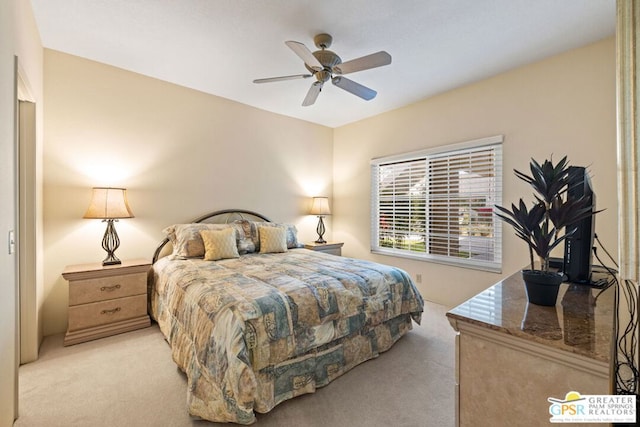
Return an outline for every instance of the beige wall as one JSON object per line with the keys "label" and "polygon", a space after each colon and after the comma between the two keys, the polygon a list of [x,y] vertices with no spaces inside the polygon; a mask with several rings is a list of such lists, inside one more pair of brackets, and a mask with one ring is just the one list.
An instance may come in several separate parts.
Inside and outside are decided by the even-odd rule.
{"label": "beige wall", "polygon": [[504,135],[504,175],[503,204],[509,204],[521,197],[531,198],[531,191],[513,175],[513,169],[527,169],[530,157],[542,160],[553,154],[556,161],[566,154],[573,165],[590,166],[598,207],[608,209],[597,216],[596,225],[598,235],[615,259],[617,247],[615,56],[615,41],[611,38],[601,42],[547,59],[431,98],[419,103],[336,129],[334,133],[334,239],[346,242],[342,252],[348,256],[369,259],[402,267],[412,275],[421,274],[424,282],[418,285],[426,299],[453,307],[504,277],[518,270],[528,262],[527,249],[508,227],[503,227],[503,273],[497,274],[393,257],[370,254],[370,179],[369,162],[372,158],[500,134]]}
{"label": "beige wall", "polygon": [[161,230],[172,223],[187,221],[210,211],[227,208],[243,208],[262,212],[273,220],[296,223],[302,240],[315,239],[315,218],[306,215],[312,195],[332,195],[333,129],[270,113],[217,97],[55,51],[45,50],[45,95],[44,204],[45,229],[44,304],[44,335],[65,331],[67,318],[67,284],[60,275],[65,265],[101,261],[105,255],[100,244],[105,225],[98,220],[81,219],[88,205],[92,186],[122,186],[128,189],[129,203],[136,218],[118,221],[116,227],[122,243],[116,254],[121,258],[151,257],[157,244],[163,237]]}

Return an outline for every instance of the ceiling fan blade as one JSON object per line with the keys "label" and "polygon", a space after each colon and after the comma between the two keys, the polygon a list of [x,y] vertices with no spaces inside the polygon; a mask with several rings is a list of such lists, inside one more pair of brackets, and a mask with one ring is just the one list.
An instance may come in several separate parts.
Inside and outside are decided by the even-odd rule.
{"label": "ceiling fan blade", "polygon": [[319,71],[323,70],[323,66],[307,47],[303,44],[299,42],[293,41],[286,41],[285,44],[299,56],[310,68],[314,70]]}
{"label": "ceiling fan blade", "polygon": [[376,91],[369,88],[344,77],[333,77],[332,82],[334,85],[359,97],[366,100],[371,100],[377,95]]}
{"label": "ceiling fan blade", "polygon": [[253,80],[253,83],[263,83],[280,81],[304,78],[308,78],[313,76],[310,74],[299,74],[297,75],[293,75],[276,77],[266,78],[257,79]]}
{"label": "ceiling fan blade", "polygon": [[392,59],[389,53],[380,50],[379,52],[351,60],[337,65],[333,67],[333,71],[337,74],[346,74],[369,69],[391,64]]}
{"label": "ceiling fan blade", "polygon": [[303,101],[302,106],[309,106],[315,103],[316,100],[318,96],[321,91],[323,85],[320,81],[315,81],[311,86],[304,100]]}

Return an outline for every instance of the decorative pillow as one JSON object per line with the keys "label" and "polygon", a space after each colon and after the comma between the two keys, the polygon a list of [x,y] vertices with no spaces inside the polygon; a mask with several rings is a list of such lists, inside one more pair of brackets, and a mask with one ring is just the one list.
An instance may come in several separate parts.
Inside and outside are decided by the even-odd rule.
{"label": "decorative pillow", "polygon": [[164,229],[163,231],[167,236],[172,244],[173,248],[173,256],[184,258],[199,257],[203,257],[205,252],[204,243],[199,232],[202,230],[219,230],[233,227],[229,224],[192,223],[190,224],[175,224]]}
{"label": "decorative pillow", "polygon": [[297,240],[297,228],[292,224],[265,223],[263,225],[269,227],[269,226],[274,227],[284,227],[286,231],[286,236],[287,248],[291,249],[293,248],[302,247],[305,245],[300,245]]}
{"label": "decorative pillow", "polygon": [[263,226],[259,226],[258,231],[260,242],[260,253],[278,253],[287,251],[286,228],[284,227]]}
{"label": "decorative pillow", "polygon": [[254,223],[247,220],[238,220],[233,222],[233,225],[238,232],[237,241],[238,250],[240,254],[252,253],[257,251],[257,246],[260,244],[257,236],[257,230]]}
{"label": "decorative pillow", "polygon": [[221,230],[200,230],[200,234],[204,243],[205,250],[204,259],[208,261],[213,261],[221,259],[234,258],[238,258],[239,256],[236,241],[236,228],[226,228]]}
{"label": "decorative pillow", "polygon": [[255,246],[255,251],[260,252],[260,241],[258,231],[258,227],[284,227],[286,230],[286,240],[288,249],[303,247],[305,246],[297,241],[297,228],[292,224],[286,224],[266,222],[257,222],[244,220],[240,220],[235,223],[243,223],[244,225],[246,236],[251,238],[251,240]]}

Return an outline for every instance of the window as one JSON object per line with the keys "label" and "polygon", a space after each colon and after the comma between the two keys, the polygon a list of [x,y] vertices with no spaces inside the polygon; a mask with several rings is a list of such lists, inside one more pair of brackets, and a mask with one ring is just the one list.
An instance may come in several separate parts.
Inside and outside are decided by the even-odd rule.
{"label": "window", "polygon": [[502,135],[423,151],[376,159],[371,161],[372,191],[372,252],[419,259],[499,272],[501,268],[501,224],[493,213],[494,205],[501,205],[502,181]]}

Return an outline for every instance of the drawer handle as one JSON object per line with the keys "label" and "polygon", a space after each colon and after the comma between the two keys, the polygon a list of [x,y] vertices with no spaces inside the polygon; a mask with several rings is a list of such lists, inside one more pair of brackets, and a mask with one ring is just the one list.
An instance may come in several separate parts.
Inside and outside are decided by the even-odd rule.
{"label": "drawer handle", "polygon": [[99,289],[102,291],[111,292],[121,288],[121,285],[117,284],[118,285],[110,286],[104,286]]}
{"label": "drawer handle", "polygon": [[122,310],[120,309],[122,308],[118,307],[113,309],[107,310],[103,310],[102,309],[101,314],[106,314],[111,315],[116,313]]}

